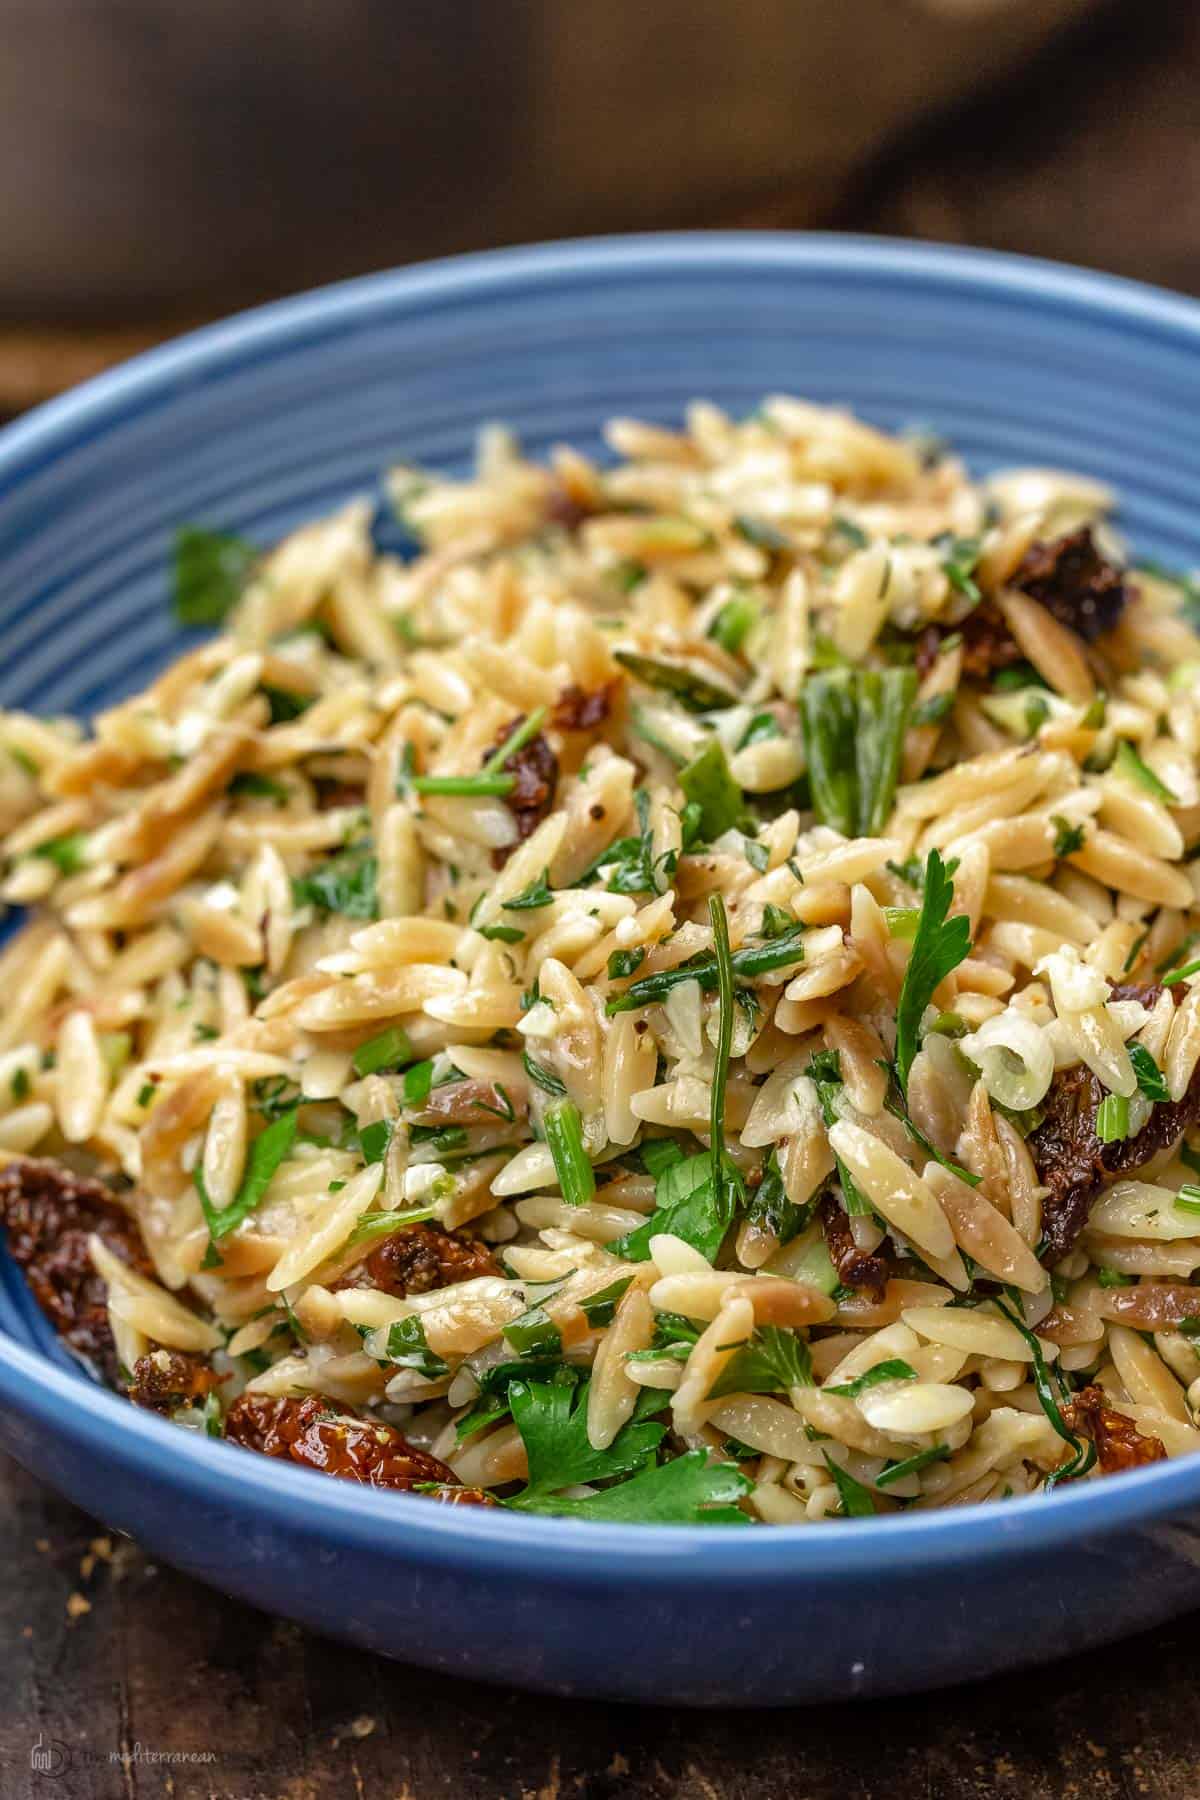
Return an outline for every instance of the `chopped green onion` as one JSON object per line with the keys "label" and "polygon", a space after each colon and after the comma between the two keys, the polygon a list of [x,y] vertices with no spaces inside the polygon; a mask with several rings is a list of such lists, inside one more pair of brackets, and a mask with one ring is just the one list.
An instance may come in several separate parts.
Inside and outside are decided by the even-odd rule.
{"label": "chopped green onion", "polygon": [[562,1195],[567,1204],[575,1206],[587,1203],[595,1193],[595,1176],[584,1146],[581,1115],[573,1102],[564,1099],[547,1111],[543,1121],[546,1141],[551,1151]]}
{"label": "chopped green onion", "polygon": [[1112,772],[1139,785],[1157,799],[1169,806],[1179,805],[1177,798],[1146,763],[1130,743],[1122,740],[1117,749],[1112,765]]}
{"label": "chopped green onion", "polygon": [[697,756],[680,771],[679,784],[686,798],[699,806],[701,830],[706,840],[711,841],[732,827],[742,813],[744,803],[742,791],[732,777],[723,747],[715,736]]}
{"label": "chopped green onion", "polygon": [[708,635],[730,654],[736,655],[740,652],[748,634],[758,620],[760,610],[754,599],[747,594],[737,594],[720,608],[709,627]]}
{"label": "chopped green onion", "polygon": [[1200,1186],[1193,1184],[1183,1184],[1176,1194],[1173,1203],[1178,1210],[1194,1214],[1200,1214]]}
{"label": "chopped green onion", "polygon": [[1108,1093],[1098,1107],[1095,1123],[1095,1133],[1101,1143],[1120,1142],[1129,1136],[1130,1122],[1128,1097]]}
{"label": "chopped green onion", "polygon": [[360,1045],[354,1054],[351,1065],[360,1078],[413,1061],[413,1048],[406,1034],[400,1027],[393,1027]]}
{"label": "chopped green onion", "polygon": [[1200,972],[1200,958],[1179,968],[1173,969],[1162,977],[1163,985],[1173,985],[1185,979],[1189,979]]}

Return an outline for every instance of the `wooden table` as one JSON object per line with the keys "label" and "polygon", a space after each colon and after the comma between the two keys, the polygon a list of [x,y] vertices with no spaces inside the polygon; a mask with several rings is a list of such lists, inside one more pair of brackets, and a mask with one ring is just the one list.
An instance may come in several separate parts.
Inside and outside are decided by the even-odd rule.
{"label": "wooden table", "polygon": [[[10,1559],[0,1598],[0,1797],[135,1800],[162,1795],[211,1800],[633,1800],[918,1800],[1196,1800],[1200,1793],[1200,1662],[1195,1621],[1186,1620],[1121,1646],[985,1686],[861,1707],[759,1714],[669,1713],[531,1698],[393,1666],[259,1614],[152,1563],[9,1465],[0,1464],[0,1536]],[[714,218],[713,224],[826,224],[997,245],[1102,266],[1200,293],[1200,11],[1171,0],[1132,0],[1057,49],[1019,82],[901,145],[850,194],[835,195],[819,221],[788,195],[766,196],[752,217]],[[112,333],[0,329],[0,409],[15,410],[172,328],[174,321],[145,321]],[[30,1765],[34,1747],[64,1768],[41,1774]],[[170,1751],[197,1759],[167,1764]]]}

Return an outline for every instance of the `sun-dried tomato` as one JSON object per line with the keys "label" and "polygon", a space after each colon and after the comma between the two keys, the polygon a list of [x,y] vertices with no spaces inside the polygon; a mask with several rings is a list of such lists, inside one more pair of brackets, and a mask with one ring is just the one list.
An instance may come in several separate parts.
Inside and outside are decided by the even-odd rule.
{"label": "sun-dried tomato", "polygon": [[396,1297],[427,1292],[454,1283],[499,1272],[494,1258],[487,1246],[430,1223],[418,1223],[385,1239],[340,1285],[376,1288]]}
{"label": "sun-dried tomato", "polygon": [[1103,1390],[1096,1386],[1088,1386],[1080,1391],[1063,1410],[1064,1421],[1070,1431],[1090,1437],[1095,1445],[1099,1463],[1103,1473],[1113,1473],[1166,1460],[1166,1448],[1158,1438],[1143,1435],[1126,1415],[1109,1406]]}
{"label": "sun-dried tomato", "polygon": [[116,1352],[107,1316],[106,1286],[92,1266],[88,1250],[88,1236],[97,1234],[113,1254],[144,1275],[153,1273],[135,1222],[101,1182],[80,1175],[53,1161],[28,1159],[11,1163],[0,1172],[0,1222],[5,1226],[10,1254],[24,1272],[38,1306],[67,1345],[91,1359],[110,1382],[117,1378]]}
{"label": "sun-dried tomato", "polygon": [[865,1291],[879,1302],[883,1298],[890,1272],[889,1255],[882,1245],[875,1253],[867,1253],[857,1246],[844,1208],[832,1193],[825,1193],[819,1209],[827,1247],[840,1281],[844,1286]]}
{"label": "sun-dried tomato", "polygon": [[1185,990],[1182,984],[1167,985],[1159,982],[1143,983],[1130,982],[1114,984],[1108,996],[1110,1001],[1137,1001],[1149,1010],[1153,1009],[1164,992],[1169,993],[1176,1005]]}
{"label": "sun-dried tomato", "polygon": [[1033,543],[1012,577],[1012,584],[1046,607],[1059,622],[1090,643],[1110,631],[1118,624],[1129,598],[1121,570],[1101,555],[1090,528],[1086,526],[1053,541]]}
{"label": "sun-dried tomato", "polygon": [[556,700],[551,721],[557,729],[565,731],[582,731],[595,729],[609,717],[618,685],[614,682],[594,689],[585,689],[573,684],[563,689]]}
{"label": "sun-dried tomato", "polygon": [[412,1446],[393,1426],[361,1418],[350,1409],[332,1404],[315,1396],[298,1399],[245,1393],[232,1404],[225,1419],[226,1439],[276,1459],[284,1459],[366,1485],[404,1491],[431,1483],[438,1488],[432,1497],[460,1504],[469,1503],[468,1494],[479,1496],[474,1503],[492,1504],[491,1498],[475,1490],[464,1490],[452,1470],[437,1458]]}
{"label": "sun-dried tomato", "polygon": [[204,1358],[196,1354],[156,1347],[135,1361],[128,1397],[137,1405],[167,1415],[203,1399],[221,1381]]}
{"label": "sun-dried tomato", "polygon": [[1155,1103],[1145,1126],[1134,1136],[1113,1142],[1101,1142],[1095,1131],[1096,1116],[1106,1090],[1083,1064],[1056,1073],[1043,1104],[1046,1116],[1026,1140],[1040,1180],[1049,1191],[1043,1201],[1044,1262],[1052,1266],[1071,1249],[1086,1225],[1092,1203],[1107,1185],[1119,1177],[1132,1175],[1175,1141],[1200,1115],[1200,1070],[1194,1077],[1181,1101]]}
{"label": "sun-dried tomato", "polygon": [[986,683],[997,671],[1014,666],[1024,660],[1023,653],[1013,637],[998,607],[985,599],[970,613],[958,628],[963,638],[961,674],[964,678]]}
{"label": "sun-dried tomato", "polygon": [[[540,732],[503,761],[502,772],[514,777],[514,787],[504,799],[516,822],[519,841],[528,837],[553,808],[559,773],[558,759],[544,735]],[[525,721],[525,715],[518,715],[505,726],[484,758],[484,762],[507,742]],[[493,861],[502,866],[509,852],[502,850],[493,853]]]}

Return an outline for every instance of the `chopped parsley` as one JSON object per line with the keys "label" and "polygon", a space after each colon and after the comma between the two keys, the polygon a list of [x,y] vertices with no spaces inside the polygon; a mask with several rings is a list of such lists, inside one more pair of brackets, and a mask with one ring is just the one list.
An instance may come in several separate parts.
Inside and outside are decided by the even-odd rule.
{"label": "chopped parsley", "polygon": [[900,1091],[906,1091],[909,1070],[918,1047],[922,1017],[941,981],[968,956],[970,949],[970,921],[963,915],[947,918],[954,895],[953,879],[936,848],[927,858],[921,913],[897,1003],[895,1065]]}
{"label": "chopped parsley", "polygon": [[173,549],[173,601],[175,614],[180,623],[189,627],[216,626],[224,622],[241,597],[257,565],[259,553],[253,545],[241,537],[195,525],[183,525],[176,530]]}

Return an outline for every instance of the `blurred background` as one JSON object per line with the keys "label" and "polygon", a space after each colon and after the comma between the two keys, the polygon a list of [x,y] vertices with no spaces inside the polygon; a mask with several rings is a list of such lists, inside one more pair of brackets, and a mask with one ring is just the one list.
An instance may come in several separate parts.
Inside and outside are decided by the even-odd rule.
{"label": "blurred background", "polygon": [[1183,0],[599,0],[0,0],[0,164],[8,174],[0,249],[0,414],[10,414],[157,339],[240,306],[328,280],[434,255],[544,237],[694,226],[827,227],[978,243],[1072,260],[1200,290],[1200,8]]}

